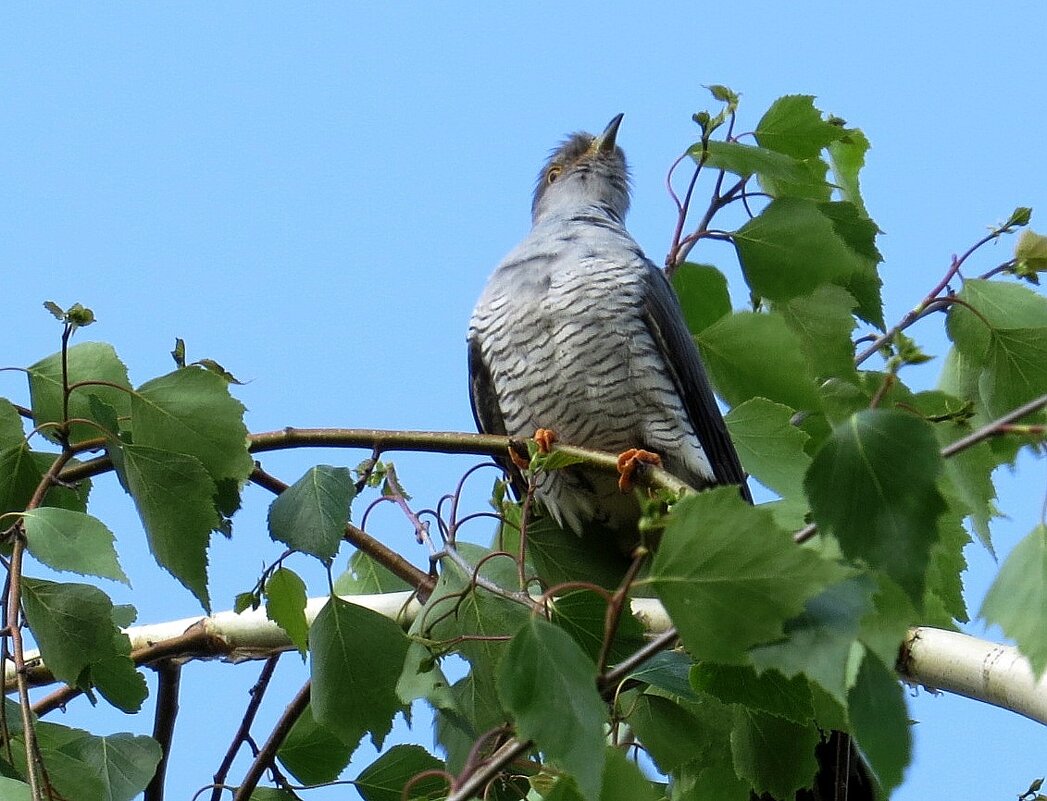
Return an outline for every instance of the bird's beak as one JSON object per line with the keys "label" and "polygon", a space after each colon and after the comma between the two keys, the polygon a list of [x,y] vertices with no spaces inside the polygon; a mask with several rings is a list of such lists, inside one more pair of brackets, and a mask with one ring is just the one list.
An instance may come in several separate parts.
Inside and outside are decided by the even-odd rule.
{"label": "bird's beak", "polygon": [[618,113],[608,124],[602,133],[594,140],[592,148],[593,152],[607,153],[611,153],[615,150],[617,133],[625,113]]}

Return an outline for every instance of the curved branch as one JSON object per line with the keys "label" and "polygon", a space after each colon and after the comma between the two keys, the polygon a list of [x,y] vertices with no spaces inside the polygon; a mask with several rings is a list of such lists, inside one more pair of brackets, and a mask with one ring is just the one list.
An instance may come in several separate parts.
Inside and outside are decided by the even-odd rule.
{"label": "curved branch", "polygon": [[986,641],[961,633],[925,627],[918,627],[910,630],[901,648],[897,669],[904,679],[933,689],[946,691],[1012,711],[1047,726],[1047,674],[1038,678],[1027,659],[1014,647]]}

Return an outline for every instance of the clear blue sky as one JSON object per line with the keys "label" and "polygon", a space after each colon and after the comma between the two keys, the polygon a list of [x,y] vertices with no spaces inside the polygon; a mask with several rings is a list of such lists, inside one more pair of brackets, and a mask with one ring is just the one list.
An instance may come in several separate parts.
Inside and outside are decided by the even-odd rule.
{"label": "clear blue sky", "polygon": [[[532,3],[455,5],[234,3],[7,5],[0,13],[0,291],[5,312],[0,365],[26,365],[58,348],[58,329],[41,301],[90,305],[100,321],[80,337],[113,342],[137,383],[168,370],[174,337],[186,338],[190,358],[213,357],[249,383],[239,389],[252,431],[299,425],[471,430],[463,342],[469,312],[489,271],[528,228],[530,187],[542,158],[566,131],[601,128],[619,110],[627,113],[619,138],[632,162],[635,187],[630,229],[657,262],[664,256],[674,217],[662,183],[666,167],[695,137],[690,114],[709,103],[703,84],[724,83],[743,93],[742,119],[752,126],[772,99],[787,93],[817,94],[819,106],[864,129],[872,143],[863,186],[868,207],[881,229],[888,320],[896,320],[934,284],[950,260],[1018,205],[1034,206],[1034,228],[1047,230],[1047,86],[1042,56],[1047,13],[1040,3],[755,3]],[[911,700],[917,756],[896,799],[1013,798],[1047,770],[1047,733],[1035,724],[971,701],[919,692]],[[168,795],[183,799],[208,781],[232,735],[259,666],[189,665]],[[111,478],[98,482],[95,511],[115,530],[134,591],[111,588],[115,598],[137,604],[142,623],[195,615],[198,606],[145,552],[130,503]],[[226,608],[277,552],[264,530],[265,493],[249,489],[233,543],[217,540],[212,557],[214,603]],[[1017,480],[1004,475],[1002,507],[1011,517],[993,530],[1001,557],[1035,523],[1044,492],[1044,463],[1027,460]],[[399,458],[401,475],[421,505],[435,504],[470,460]],[[81,698],[61,720],[98,731],[149,731],[152,720],[92,709]],[[316,462],[355,464],[364,454],[328,451],[275,457],[266,464],[289,481]],[[976,612],[995,568],[990,556],[976,546],[969,551],[968,601]],[[289,655],[259,724],[261,733],[305,674]],[[415,549],[406,522],[384,509],[368,527],[394,545]],[[914,331],[933,353],[945,353],[935,321]],[[21,377],[1,373],[0,395],[25,399]],[[985,257],[985,269],[1008,258],[1009,241]],[[922,373],[922,387],[933,384],[940,360]],[[429,743],[428,723],[405,735]],[[733,267],[723,250],[703,254]],[[347,797],[343,788],[315,798]]]}

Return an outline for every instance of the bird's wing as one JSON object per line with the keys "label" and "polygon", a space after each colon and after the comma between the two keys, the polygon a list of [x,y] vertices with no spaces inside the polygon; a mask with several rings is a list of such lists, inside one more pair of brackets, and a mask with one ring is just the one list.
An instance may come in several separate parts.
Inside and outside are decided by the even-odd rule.
{"label": "bird's wing", "polygon": [[691,422],[714,472],[718,484],[740,484],[744,497],[751,502],[751,498],[744,473],[711,388],[695,344],[685,323],[675,294],[663,272],[652,263],[645,259],[648,268],[644,297],[644,314],[646,324],[660,351],[665,354],[666,362]]}
{"label": "bird's wing", "polygon": [[472,410],[477,428],[481,433],[503,435],[507,433],[491,374],[483,358],[482,348],[477,336],[471,333],[468,340],[469,393]]}

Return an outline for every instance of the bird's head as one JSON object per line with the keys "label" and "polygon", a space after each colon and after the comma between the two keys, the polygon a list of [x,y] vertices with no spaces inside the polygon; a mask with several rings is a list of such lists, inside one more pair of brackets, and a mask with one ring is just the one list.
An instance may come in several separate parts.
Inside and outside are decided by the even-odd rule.
{"label": "bird's head", "polygon": [[538,177],[532,205],[532,217],[535,222],[549,213],[570,212],[584,208],[598,207],[619,221],[623,221],[629,206],[629,175],[624,153],[616,144],[617,133],[624,114],[617,114],[598,137],[588,133],[573,133],[552,153]]}

